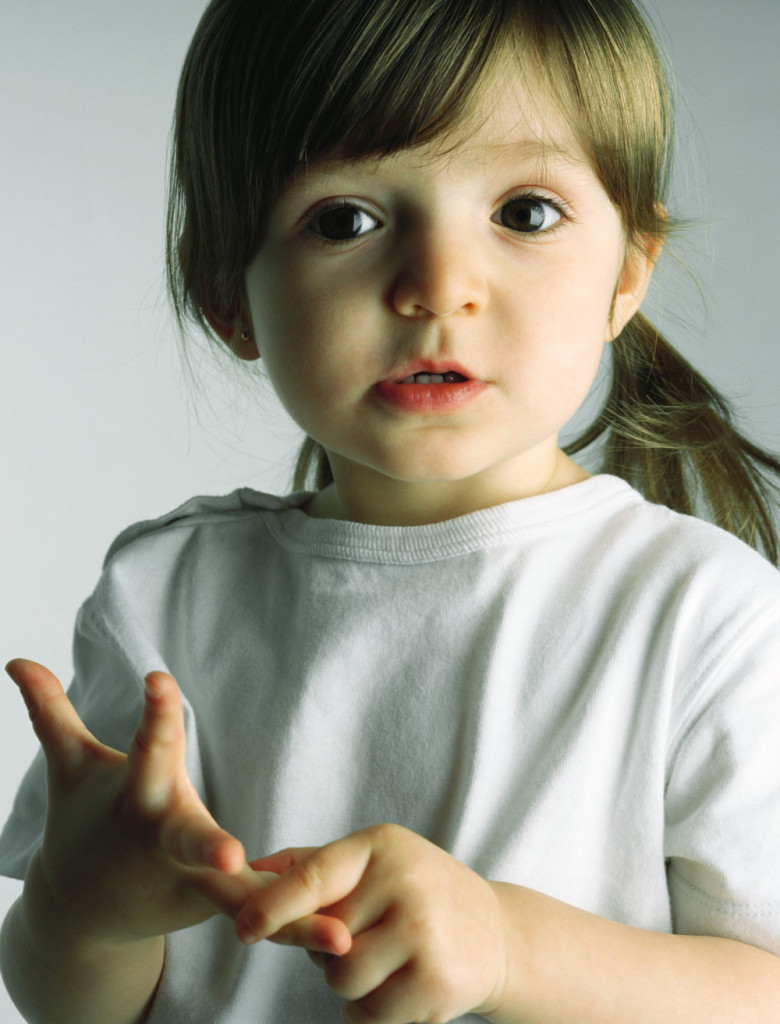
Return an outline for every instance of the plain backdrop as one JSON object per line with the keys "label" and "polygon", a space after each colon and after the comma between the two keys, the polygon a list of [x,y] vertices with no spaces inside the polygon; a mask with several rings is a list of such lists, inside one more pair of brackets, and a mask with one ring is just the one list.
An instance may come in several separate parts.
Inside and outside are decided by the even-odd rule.
{"label": "plain backdrop", "polygon": [[[164,296],[162,254],[168,135],[178,73],[205,0],[0,0],[0,251],[1,441],[0,658],[30,657],[51,667],[66,683],[70,676],[70,639],[75,611],[94,586],[107,545],[126,524],[167,511],[195,493],[226,493],[242,485],[285,493],[300,434],[259,378],[244,386],[204,359],[196,371],[201,390],[183,373]],[[699,223],[662,261],[645,308],[689,358],[733,399],[750,434],[764,445],[780,450],[780,361],[776,326],[780,245],[777,217],[780,3],[776,0],[647,0],[661,42],[669,51],[677,74],[678,160],[670,209]],[[0,821],[4,821],[36,743],[16,688],[0,682]],[[0,1024],[17,1024],[21,1019],[0,990]],[[0,917],[20,887],[0,879]]]}

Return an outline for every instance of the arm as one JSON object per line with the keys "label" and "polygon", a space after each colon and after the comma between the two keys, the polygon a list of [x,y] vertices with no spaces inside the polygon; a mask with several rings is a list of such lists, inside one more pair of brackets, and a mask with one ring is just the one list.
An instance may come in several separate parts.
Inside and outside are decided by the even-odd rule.
{"label": "arm", "polygon": [[683,1024],[780,1024],[780,957],[737,941],[714,937],[673,935],[639,929],[607,920],[531,890],[505,883],[490,883],[500,900],[507,939],[507,966],[503,995],[495,1011],[485,1015],[494,1024],[534,1023],[539,1024]]}
{"label": "arm", "polygon": [[[0,964],[8,992],[30,1024],[134,1024],[143,1020],[161,975],[167,933],[198,924],[220,912],[233,917],[251,893],[267,884],[275,876],[254,872],[246,862],[241,843],[219,827],[201,801],[186,772],[184,723],[180,695],[174,679],[163,673],[149,674],[142,717],[127,755],[102,745],[85,727],[57,679],[42,666],[17,659],[9,667],[22,692],[47,760],[48,787],[47,816],[42,845],[30,866],[22,894],[7,916],[0,944]],[[347,949],[351,941],[342,923],[315,915],[305,923],[298,938],[315,949]]]}
{"label": "arm", "polygon": [[59,915],[47,892],[37,856],[30,867],[22,897],[14,904],[5,920],[0,937],[0,959],[3,977],[12,999],[27,1021],[44,1021],[48,1024],[115,1024],[134,1024],[143,1020],[159,980],[164,960],[164,941],[162,937],[116,945],[91,941]]}
{"label": "arm", "polygon": [[497,1024],[702,1024],[780,1024],[780,958],[748,945],[727,939],[657,933],[612,922],[521,886],[487,882],[439,848],[401,827],[381,824],[317,849],[289,850],[255,862],[256,867],[283,873],[270,887],[251,896],[237,918],[239,936],[244,922],[261,939],[298,944],[285,930],[302,915],[321,908],[343,920],[353,935],[353,947],[342,957],[310,954],[335,992],[349,1001],[344,1014],[349,1024],[400,1024],[407,1021],[446,1021],[472,1011]]}

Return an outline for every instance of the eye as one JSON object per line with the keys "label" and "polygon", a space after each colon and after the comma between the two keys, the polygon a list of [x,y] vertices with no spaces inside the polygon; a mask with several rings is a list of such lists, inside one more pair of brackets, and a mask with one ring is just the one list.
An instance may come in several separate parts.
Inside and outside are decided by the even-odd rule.
{"label": "eye", "polygon": [[348,201],[344,200],[317,211],[307,224],[306,229],[321,241],[327,244],[336,244],[351,241],[373,230],[370,224],[379,225],[379,221],[365,210]]}
{"label": "eye", "polygon": [[501,223],[506,227],[519,233],[530,235],[545,233],[551,230],[563,220],[564,212],[563,206],[548,198],[537,195],[522,195],[512,199],[503,206],[500,211]]}
{"label": "eye", "polygon": [[[367,211],[350,200],[344,199],[335,201],[315,211],[306,224],[307,233],[314,235],[319,242],[331,245],[346,244],[376,230],[382,223]],[[567,215],[563,204],[538,194],[524,194],[516,197],[505,203],[500,212],[501,223],[514,232],[530,236],[551,232]]]}

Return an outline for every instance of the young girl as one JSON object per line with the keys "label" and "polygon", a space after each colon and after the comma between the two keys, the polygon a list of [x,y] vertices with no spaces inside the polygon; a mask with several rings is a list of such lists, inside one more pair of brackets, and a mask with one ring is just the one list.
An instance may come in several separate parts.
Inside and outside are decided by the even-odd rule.
{"label": "young girl", "polygon": [[[583,1024],[776,1024],[780,1019],[780,763],[775,723],[780,710],[780,581],[769,488],[762,475],[780,465],[733,430],[725,403],[638,312],[671,222],[664,205],[672,117],[655,46],[631,0],[279,0],[212,0],[185,61],[178,100],[169,225],[169,277],[179,323],[190,317],[244,359],[260,358],[288,411],[309,436],[288,498],[242,490],[223,498],[197,498],[161,519],[130,527],[110,548],[101,580],[77,619],[70,693],[42,666],[18,659],[10,664],[42,744],[0,841],[2,870],[26,883],[2,930],[3,978],[26,1019],[60,1024],[381,1022],[488,1021]],[[564,452],[557,436],[590,390],[605,342],[612,352],[613,389],[597,423]],[[606,434],[601,472],[591,475],[570,457]]]}

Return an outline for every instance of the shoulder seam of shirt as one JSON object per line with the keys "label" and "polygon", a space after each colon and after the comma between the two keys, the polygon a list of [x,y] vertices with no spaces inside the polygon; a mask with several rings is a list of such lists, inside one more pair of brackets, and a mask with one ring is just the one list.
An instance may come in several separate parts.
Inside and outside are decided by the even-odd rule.
{"label": "shoulder seam of shirt", "polygon": [[[259,498],[268,497],[270,501],[278,502],[280,508],[285,507],[283,500],[241,489],[229,495],[212,498],[194,498],[173,510],[153,519],[139,521],[127,527],[117,535],[109,547],[103,562],[103,569],[107,567],[116,554],[140,538],[167,530],[195,526],[211,522],[222,522],[253,517],[266,510],[273,510],[273,505],[241,503],[241,496],[245,494],[257,494]],[[188,511],[189,506],[194,506],[199,502],[203,502],[205,507]]]}

